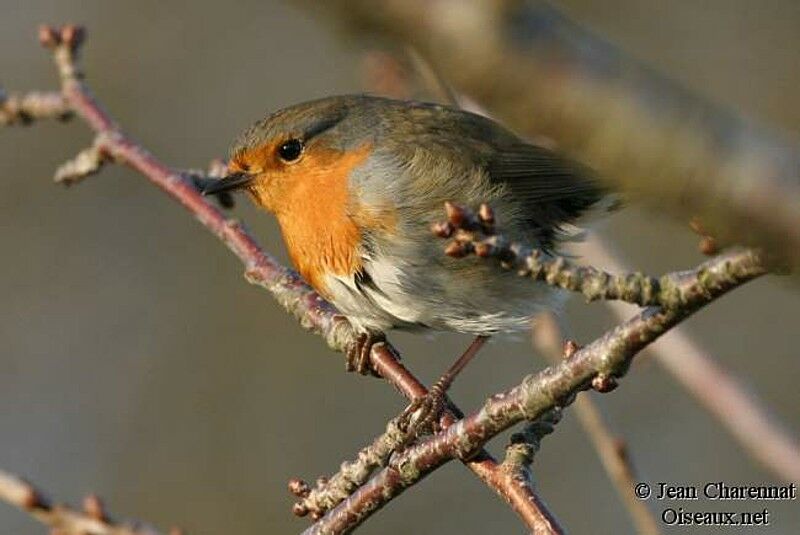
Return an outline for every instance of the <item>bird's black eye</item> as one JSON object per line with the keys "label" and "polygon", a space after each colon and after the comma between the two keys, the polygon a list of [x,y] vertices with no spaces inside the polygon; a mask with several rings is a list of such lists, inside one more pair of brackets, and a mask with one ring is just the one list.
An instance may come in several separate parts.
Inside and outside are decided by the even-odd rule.
{"label": "bird's black eye", "polygon": [[303,149],[303,143],[297,139],[290,139],[279,146],[278,150],[278,154],[281,159],[287,162],[292,162],[298,159],[302,153]]}

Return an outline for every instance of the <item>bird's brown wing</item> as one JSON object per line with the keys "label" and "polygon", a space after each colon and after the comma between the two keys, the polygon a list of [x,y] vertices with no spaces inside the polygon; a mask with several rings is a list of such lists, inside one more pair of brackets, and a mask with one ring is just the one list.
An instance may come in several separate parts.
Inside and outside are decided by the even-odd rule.
{"label": "bird's brown wing", "polygon": [[504,184],[513,199],[521,204],[525,219],[531,226],[531,231],[543,247],[551,249],[563,224],[573,221],[600,200],[606,192],[596,183],[590,170],[547,149],[519,142],[496,147],[486,164],[486,170],[493,184]]}

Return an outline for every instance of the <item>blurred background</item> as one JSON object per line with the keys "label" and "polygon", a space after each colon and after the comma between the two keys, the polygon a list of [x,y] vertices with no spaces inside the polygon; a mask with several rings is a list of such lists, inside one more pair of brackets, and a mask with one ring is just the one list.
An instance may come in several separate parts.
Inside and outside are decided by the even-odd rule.
{"label": "blurred background", "polygon": [[[290,476],[313,480],[331,472],[383,429],[385,421],[403,408],[403,400],[382,381],[344,373],[344,358],[304,331],[263,292],[243,281],[241,265],[220,243],[143,178],[115,165],[69,191],[51,184],[53,169],[92,141],[86,127],[75,121],[0,129],[0,293],[0,467],[31,479],[59,500],[77,503],[88,491],[100,494],[117,516],[143,519],[163,528],[178,524],[192,534],[301,532],[309,520],[292,517],[286,483]],[[84,62],[92,89],[128,132],[171,166],[198,167],[223,154],[238,131],[272,110],[313,97],[364,90],[362,65],[368,45],[338,35],[312,12],[279,1],[199,2],[31,0],[4,3],[0,23],[0,76],[6,90],[55,89],[55,71],[34,37],[38,23],[80,22],[89,28]],[[569,0],[554,5],[628,53],[716,101],[796,135],[800,125],[800,3],[793,0],[746,1]],[[613,395],[595,397],[617,433],[627,439],[641,481],[687,484],[711,481],[751,484],[777,482],[646,355]],[[742,288],[697,315],[682,328],[754,390],[795,433],[800,433],[798,329],[799,291],[787,281],[769,277]],[[631,533],[634,529],[574,417],[570,411],[536,457],[534,468],[542,495],[571,533]],[[362,533],[522,533],[522,526],[504,504],[458,463],[451,463],[393,502],[363,526]],[[700,263],[696,237],[686,227],[632,206],[604,222],[598,230],[632,266],[655,274]],[[508,387],[544,363],[524,336],[494,341],[456,383],[451,396],[465,410],[475,409],[487,395]],[[469,342],[465,336],[392,335],[411,369],[430,383]],[[571,300],[565,320],[578,341],[589,341],[615,322],[604,306]],[[275,222],[240,201],[236,210],[272,254],[287,262]],[[768,504],[773,525],[752,533],[796,534],[800,513],[797,501]],[[21,513],[1,505],[0,533],[35,534],[45,531]],[[730,503],[731,510],[753,510],[754,504]],[[501,454],[502,437],[489,446]]]}

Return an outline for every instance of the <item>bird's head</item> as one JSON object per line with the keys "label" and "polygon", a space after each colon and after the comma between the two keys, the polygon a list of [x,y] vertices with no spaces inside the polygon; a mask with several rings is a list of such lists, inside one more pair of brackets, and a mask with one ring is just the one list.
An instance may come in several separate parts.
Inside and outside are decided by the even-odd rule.
{"label": "bird's head", "polygon": [[327,98],[290,107],[272,114],[254,124],[241,134],[232,147],[229,154],[228,175],[206,187],[202,193],[211,194],[241,189],[248,192],[257,204],[277,214],[288,208],[287,204],[298,201],[299,192],[307,193],[316,188],[325,189],[325,184],[347,175],[368,156],[372,148],[373,121],[365,111],[364,100],[370,98],[357,96]]}

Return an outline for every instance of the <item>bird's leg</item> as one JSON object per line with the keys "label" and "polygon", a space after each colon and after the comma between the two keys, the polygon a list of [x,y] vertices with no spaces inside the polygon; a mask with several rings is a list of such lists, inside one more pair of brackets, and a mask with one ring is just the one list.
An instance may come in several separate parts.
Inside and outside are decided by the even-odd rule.
{"label": "bird's leg", "polygon": [[371,375],[376,377],[380,377],[372,367],[370,358],[372,347],[385,342],[385,335],[382,333],[368,331],[359,334],[354,344],[348,350],[346,354],[346,367],[347,371],[356,371],[363,375]]}
{"label": "bird's leg", "polygon": [[[411,427],[416,436],[432,425],[436,426],[438,419],[445,405],[445,395],[455,379],[458,375],[474,357],[485,343],[489,337],[484,335],[478,335],[462,355],[458,358],[430,389],[427,395],[416,399],[406,408],[401,416],[401,426],[407,428]],[[412,416],[419,411],[420,413],[414,422]]]}

